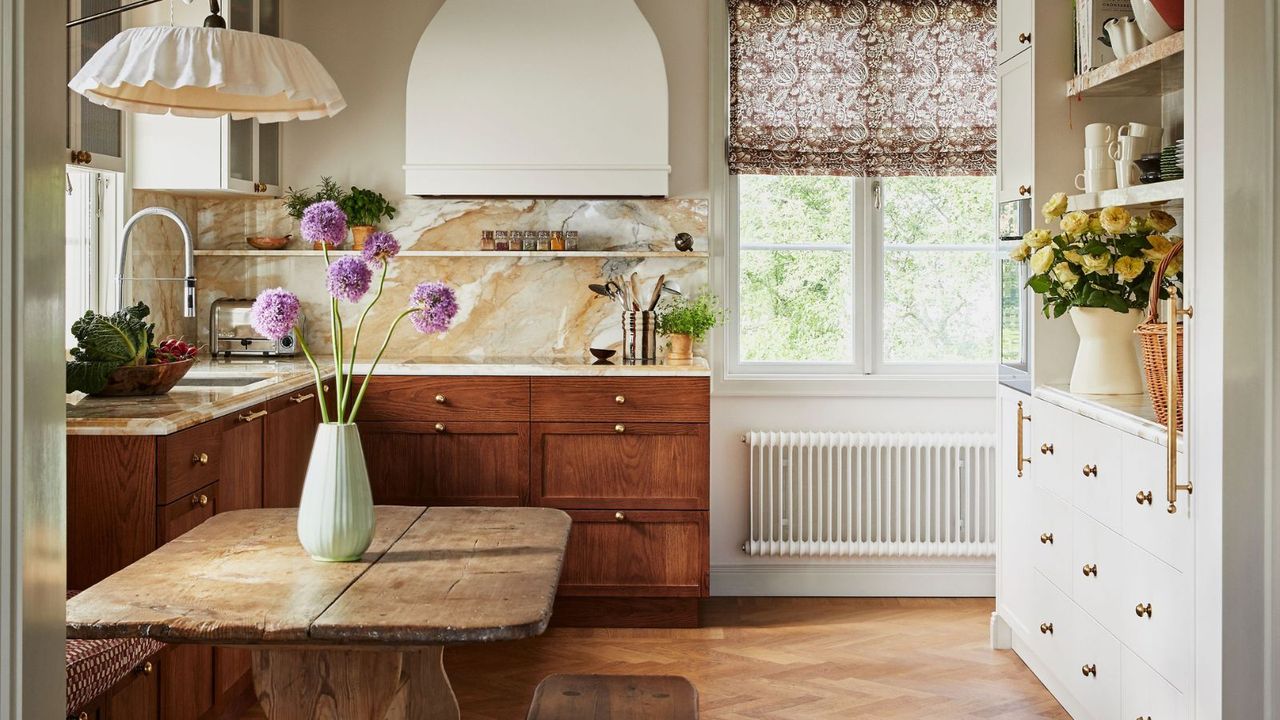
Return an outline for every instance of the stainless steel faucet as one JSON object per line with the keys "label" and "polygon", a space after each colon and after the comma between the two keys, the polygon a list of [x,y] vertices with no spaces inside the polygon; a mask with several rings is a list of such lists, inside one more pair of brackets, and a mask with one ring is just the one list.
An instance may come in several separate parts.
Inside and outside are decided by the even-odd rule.
{"label": "stainless steel faucet", "polygon": [[[161,207],[150,207],[139,211],[126,222],[123,230],[119,253],[116,276],[117,290],[117,311],[124,308],[124,281],[146,280],[168,282],[183,282],[185,286],[185,296],[183,317],[192,318],[196,317],[196,279],[194,275],[194,248],[192,234],[188,225],[182,218],[170,209]],[[185,278],[145,278],[125,277],[124,273],[128,257],[130,236],[135,226],[141,219],[153,215],[167,218],[177,224],[183,236],[185,255]]]}

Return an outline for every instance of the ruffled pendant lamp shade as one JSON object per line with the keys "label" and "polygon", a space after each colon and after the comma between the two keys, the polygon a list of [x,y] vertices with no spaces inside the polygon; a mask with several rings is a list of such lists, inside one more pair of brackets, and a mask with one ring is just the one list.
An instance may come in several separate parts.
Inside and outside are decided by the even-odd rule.
{"label": "ruffled pendant lamp shade", "polygon": [[93,102],[114,109],[140,113],[206,118],[230,115],[233,120],[254,118],[267,123],[332,117],[347,106],[333,79],[308,49],[298,43],[261,34],[225,29],[215,3],[206,27],[144,27],[124,30],[102,47],[71,80],[69,87]]}

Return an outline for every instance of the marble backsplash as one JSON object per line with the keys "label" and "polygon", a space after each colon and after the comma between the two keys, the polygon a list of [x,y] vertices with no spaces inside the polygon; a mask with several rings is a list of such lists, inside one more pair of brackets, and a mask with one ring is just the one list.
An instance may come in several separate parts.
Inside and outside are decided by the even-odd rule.
{"label": "marble backsplash", "polygon": [[[383,298],[363,329],[360,356],[365,360],[374,354],[413,287],[419,282],[441,280],[457,289],[460,309],[452,330],[444,336],[420,336],[407,321],[401,324],[388,347],[387,357],[432,356],[470,357],[535,356],[582,356],[589,347],[621,347],[620,307],[588,291],[587,285],[611,275],[636,273],[651,285],[662,273],[689,292],[701,289],[709,282],[706,257],[617,258],[481,257],[399,257],[391,265]],[[706,250],[708,203],[704,200],[425,199],[408,197],[398,203],[398,217],[384,225],[407,250],[476,250],[483,229],[529,230],[562,229],[579,231],[582,251],[673,251],[672,237],[686,231],[695,237],[695,250]],[[331,354],[323,257],[319,255],[198,256],[198,318],[194,324],[181,318],[180,287],[146,287],[161,334],[182,334],[208,344],[209,307],[216,298],[253,296],[262,289],[283,286],[299,294],[313,329],[306,336],[314,352]],[[134,196],[135,208],[158,204],[173,208],[192,222],[199,250],[244,250],[246,236],[295,234],[288,249],[307,249],[279,199],[191,198],[139,191]],[[151,219],[135,233],[134,248],[147,273],[181,275],[181,241],[175,226]],[[342,314],[349,336],[364,305],[343,305]]]}

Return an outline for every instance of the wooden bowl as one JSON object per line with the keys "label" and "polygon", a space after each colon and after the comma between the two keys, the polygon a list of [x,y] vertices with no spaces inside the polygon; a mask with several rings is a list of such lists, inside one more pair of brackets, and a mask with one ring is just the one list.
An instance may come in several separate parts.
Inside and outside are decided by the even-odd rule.
{"label": "wooden bowl", "polygon": [[128,366],[117,369],[110,374],[107,386],[101,391],[92,395],[102,397],[154,396],[166,394],[189,372],[196,362],[195,358],[181,362],[140,366]]}
{"label": "wooden bowl", "polygon": [[599,360],[606,361],[610,359],[616,354],[617,350],[597,348],[589,348],[590,353]]}
{"label": "wooden bowl", "polygon": [[288,245],[291,235],[287,235],[282,237],[269,237],[265,236],[249,237],[246,238],[247,243],[253,248],[261,250],[279,250],[283,249]]}

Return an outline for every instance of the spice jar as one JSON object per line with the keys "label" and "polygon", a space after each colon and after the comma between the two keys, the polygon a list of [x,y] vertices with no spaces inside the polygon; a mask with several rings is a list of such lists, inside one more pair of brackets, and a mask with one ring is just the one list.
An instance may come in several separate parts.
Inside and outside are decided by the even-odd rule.
{"label": "spice jar", "polygon": [[494,233],[495,246],[494,249],[498,251],[508,251],[510,248],[509,232],[500,230]]}
{"label": "spice jar", "polygon": [[521,231],[522,243],[522,251],[535,251],[537,248],[537,234],[533,231]]}
{"label": "spice jar", "polygon": [[536,249],[539,251],[551,251],[551,235],[550,231],[542,230],[544,231],[538,231],[536,237]]}
{"label": "spice jar", "polygon": [[481,245],[481,251],[494,251],[496,246],[495,236],[495,232],[491,230],[482,230]]}
{"label": "spice jar", "polygon": [[565,251],[565,244],[564,233],[561,231],[550,231],[550,250],[555,251]]}
{"label": "spice jar", "polygon": [[564,234],[565,251],[579,251],[579,231],[566,231]]}

